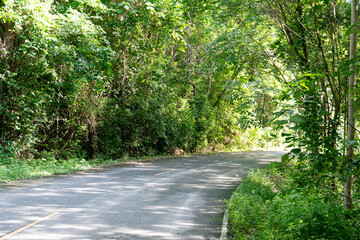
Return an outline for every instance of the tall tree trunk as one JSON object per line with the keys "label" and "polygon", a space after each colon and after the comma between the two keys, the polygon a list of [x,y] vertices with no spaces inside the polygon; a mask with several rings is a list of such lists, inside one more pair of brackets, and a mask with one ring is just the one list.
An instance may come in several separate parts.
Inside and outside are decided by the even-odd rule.
{"label": "tall tree trunk", "polygon": [[[354,104],[355,96],[356,74],[356,67],[354,63],[351,64],[351,69],[353,72],[349,79],[348,86],[348,120],[347,124],[348,126],[347,139],[348,145],[347,143],[346,160],[351,163],[354,159],[354,147],[352,142],[355,137],[355,123],[356,125],[355,116],[355,111]],[[354,29],[351,35],[350,42],[350,60],[354,59],[356,55],[357,47],[357,37],[358,27],[356,26],[358,21],[358,4],[359,0],[352,0],[351,15],[351,23]],[[353,180],[353,176],[354,175],[350,174],[347,179],[345,184],[344,201],[344,208],[348,210],[352,210],[352,205],[353,197],[352,190]],[[350,166],[350,164],[347,165]]]}

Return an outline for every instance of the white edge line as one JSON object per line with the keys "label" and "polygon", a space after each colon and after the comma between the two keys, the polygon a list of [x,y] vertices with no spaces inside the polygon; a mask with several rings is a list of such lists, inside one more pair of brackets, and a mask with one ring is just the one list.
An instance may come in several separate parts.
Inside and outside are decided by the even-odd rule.
{"label": "white edge line", "polygon": [[222,226],[222,228],[220,240],[227,240],[227,233],[228,217],[228,211],[227,208],[224,214]]}

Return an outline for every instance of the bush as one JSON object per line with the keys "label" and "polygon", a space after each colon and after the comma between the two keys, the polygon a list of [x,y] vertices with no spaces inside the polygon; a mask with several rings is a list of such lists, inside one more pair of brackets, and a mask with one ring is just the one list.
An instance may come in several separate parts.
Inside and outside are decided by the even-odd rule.
{"label": "bush", "polygon": [[341,201],[334,199],[327,199],[315,191],[304,193],[300,190],[288,190],[292,187],[290,181],[283,176],[279,179],[279,171],[283,166],[274,167],[272,164],[271,168],[260,170],[251,170],[227,204],[229,215],[229,232],[233,237],[233,239],[339,239],[357,239],[360,234],[360,220],[359,209],[355,209],[350,217],[343,207]]}

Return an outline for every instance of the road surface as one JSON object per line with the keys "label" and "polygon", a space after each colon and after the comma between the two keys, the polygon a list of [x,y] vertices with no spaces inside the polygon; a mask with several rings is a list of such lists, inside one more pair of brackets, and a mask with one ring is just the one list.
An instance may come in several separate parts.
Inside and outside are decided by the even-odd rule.
{"label": "road surface", "polygon": [[36,240],[65,239],[179,239],[219,239],[221,232],[222,217],[225,209],[224,204],[221,200],[229,198],[241,179],[245,175],[249,168],[264,167],[272,161],[280,160],[281,152],[245,152],[241,153],[211,154],[185,158],[171,158],[158,160],[151,163],[140,163],[133,165],[107,167],[101,170],[94,170],[72,175],[58,176],[43,179],[22,181],[12,185],[4,184],[0,185],[0,239],[32,239]]}

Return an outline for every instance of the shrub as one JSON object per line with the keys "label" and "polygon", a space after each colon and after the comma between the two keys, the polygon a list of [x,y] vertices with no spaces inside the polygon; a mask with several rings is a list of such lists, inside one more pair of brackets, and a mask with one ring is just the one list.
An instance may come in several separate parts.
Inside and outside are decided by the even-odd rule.
{"label": "shrub", "polygon": [[359,209],[354,209],[350,216],[343,208],[340,198],[334,198],[330,199],[322,195],[320,191],[307,191],[305,195],[301,189],[296,189],[291,185],[292,181],[284,177],[284,168],[277,163],[277,167],[273,163],[270,168],[259,170],[251,170],[246,178],[244,179],[227,204],[229,215],[229,232],[233,237],[233,239],[337,239],[357,239],[360,235],[360,220]]}

